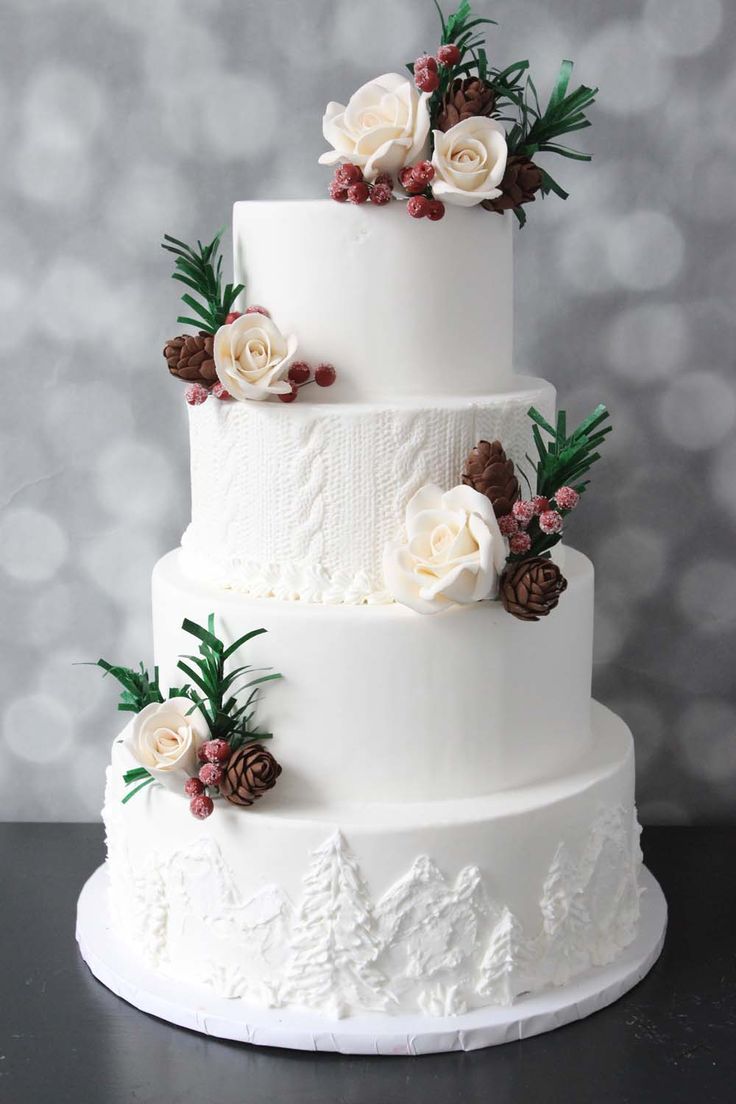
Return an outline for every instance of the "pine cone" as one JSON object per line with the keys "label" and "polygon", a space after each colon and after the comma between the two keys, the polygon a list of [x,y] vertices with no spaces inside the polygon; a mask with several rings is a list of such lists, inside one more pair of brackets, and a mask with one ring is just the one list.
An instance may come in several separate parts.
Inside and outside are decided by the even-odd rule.
{"label": "pine cone", "polygon": [[441,131],[445,132],[462,120],[476,116],[489,116],[494,109],[495,97],[492,88],[479,78],[457,78],[452,84],[446,94],[442,110],[438,117],[437,126]]}
{"label": "pine cone", "polygon": [[258,743],[246,743],[231,754],[226,766],[224,777],[219,786],[220,793],[232,803],[242,806],[250,806],[266,792],[274,786],[282,768],[268,750]]}
{"label": "pine cone", "polygon": [[489,498],[497,518],[511,513],[512,507],[519,495],[519,484],[514,472],[514,462],[507,459],[504,449],[499,441],[489,442],[482,439],[473,449],[466,460],[462,476],[462,482]]}
{"label": "pine cone", "polygon": [[182,335],[169,340],[162,351],[171,374],[187,382],[199,382],[208,386],[217,381],[217,376],[213,354],[214,335],[201,330],[198,335]]}
{"label": "pine cone", "polygon": [[500,583],[500,598],[507,612],[524,621],[538,621],[540,617],[546,616],[557,606],[559,598],[567,586],[567,581],[556,564],[548,558],[537,556],[507,566],[502,575]]}
{"label": "pine cone", "polygon": [[502,194],[494,199],[484,201],[482,205],[485,209],[501,213],[534,201],[536,192],[542,187],[542,175],[540,169],[527,157],[514,155],[508,158],[505,173],[500,185]]}

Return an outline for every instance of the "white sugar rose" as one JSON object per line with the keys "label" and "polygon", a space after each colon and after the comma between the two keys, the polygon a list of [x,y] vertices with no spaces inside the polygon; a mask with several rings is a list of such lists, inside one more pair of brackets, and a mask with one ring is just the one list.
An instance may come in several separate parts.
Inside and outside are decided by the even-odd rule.
{"label": "white sugar rose", "polygon": [[506,549],[491,503],[487,497],[467,486],[461,485],[444,494],[436,485],[429,484],[420,489],[408,503],[406,511],[406,543],[389,544],[384,554],[384,574],[386,587],[395,599],[420,613],[435,613],[454,603],[467,604],[496,596],[499,575],[506,562]]}
{"label": "white sugar rose", "polygon": [[319,157],[320,163],[330,165],[340,162],[351,162],[361,167],[367,180],[372,181],[380,173],[388,173],[394,176],[407,164],[423,159],[427,155],[430,120],[428,108],[429,95],[419,93],[412,79],[396,74],[385,74],[365,84],[354,93],[346,106],[335,102],[328,103],[323,119],[324,138],[335,148]]}
{"label": "white sugar rose", "polygon": [[507,147],[504,129],[496,120],[478,116],[464,119],[445,132],[434,131],[435,146],[432,161],[436,174],[432,186],[434,196],[448,205],[472,206],[497,197],[501,194],[499,186],[506,170]]}
{"label": "white sugar rose", "polygon": [[137,714],[124,742],[136,761],[167,787],[182,792],[182,786],[185,776],[195,774],[197,769],[197,752],[200,745],[209,738],[209,730],[204,717],[188,698],[176,697],[161,703],[151,703]]}
{"label": "white sugar rose", "polygon": [[296,351],[297,343],[295,336],[285,338],[269,316],[254,312],[242,315],[231,323],[219,327],[214,340],[214,359],[218,379],[227,392],[236,400],[263,400],[272,395],[287,394],[291,389],[291,384],[284,378]]}

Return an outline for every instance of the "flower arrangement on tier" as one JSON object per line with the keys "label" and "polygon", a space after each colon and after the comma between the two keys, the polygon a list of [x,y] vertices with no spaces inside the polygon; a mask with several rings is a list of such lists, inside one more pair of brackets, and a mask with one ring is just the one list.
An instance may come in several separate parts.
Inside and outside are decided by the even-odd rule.
{"label": "flower arrangement on tier", "polygon": [[589,127],[586,111],[593,104],[598,90],[582,86],[568,92],[573,63],[563,60],[549,102],[542,108],[526,59],[500,70],[489,63],[482,28],[496,21],[474,15],[468,0],[463,0],[447,19],[435,1],[441,22],[441,41],[434,55],[424,54],[408,65],[409,78],[391,72],[366,83],[352,95],[346,105],[330,101],[323,117],[323,135],[332,148],[320,157],[320,163],[337,166],[328,192],[335,201],[384,206],[394,199],[405,199],[408,215],[438,221],[445,215],[445,205],[478,206],[495,213],[513,212],[522,226],[527,219],[523,206],[551,192],[566,200],[568,194],[536,160],[538,154],[550,153],[587,162],[590,158],[560,142],[563,136]]}
{"label": "flower arrangement on tier", "polygon": [[383,556],[385,585],[395,600],[420,613],[436,613],[450,606],[498,598],[507,612],[524,621],[537,621],[555,609],[567,583],[550,550],[562,539],[566,517],[576,508],[590,480],[584,478],[600,456],[598,449],[611,429],[608,410],[601,404],[568,435],[566,412],[560,410],[554,427],[533,407],[528,411],[538,458],[526,457],[537,477],[534,492],[529,484],[529,498],[522,498],[518,476],[500,441],[479,441],[467,457],[459,485],[446,493],[432,483],[421,488],[407,503],[404,538],[388,545]]}
{"label": "flower arrangement on tier", "polygon": [[264,306],[250,305],[242,312],[231,308],[246,286],[228,284],[222,287],[221,229],[207,246],[197,241],[197,249],[166,234],[161,246],[175,256],[173,278],[191,289],[199,298],[185,291],[181,299],[197,317],[182,314],[176,321],[198,327],[198,333],[177,336],[166,343],[163,354],[171,374],[187,383],[185,399],[192,406],[200,405],[211,396],[219,400],[260,401],[274,397],[285,403],[294,402],[303,387],[310,383],[329,388],[336,380],[336,369],[325,362],[314,369],[304,361],[295,361],[297,338],[283,335]]}
{"label": "flower arrangement on tier", "polygon": [[[282,768],[263,744],[272,734],[258,731],[252,724],[261,685],[282,678],[281,674],[241,665],[228,670],[228,664],[237,651],[267,630],[257,629],[247,633],[228,646],[215,634],[214,615],[209,615],[207,628],[187,619],[181,628],[199,641],[198,654],[180,657],[177,667],[191,681],[162,695],[157,667],[151,677],[142,663],[135,669],[113,665],[101,658],[95,664],[114,677],[123,687],[118,709],[136,714],[122,740],[137,765],[122,776],[128,789],[122,800],[124,804],[144,788],[156,783],[190,798],[190,810],[197,819],[205,819],[214,811],[214,798],[219,795],[238,806],[250,806],[275,785]],[[239,696],[247,692],[244,702]]]}

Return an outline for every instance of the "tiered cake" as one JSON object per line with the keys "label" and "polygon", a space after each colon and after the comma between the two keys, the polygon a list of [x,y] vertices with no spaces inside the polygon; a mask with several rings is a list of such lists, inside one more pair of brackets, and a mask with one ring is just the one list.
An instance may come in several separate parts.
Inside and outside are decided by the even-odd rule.
{"label": "tiered cake", "polygon": [[[223,286],[219,236],[196,249],[166,236],[195,333],[173,338],[163,351],[171,374],[188,383],[193,514],[179,548],[160,559],[153,572],[154,673],[99,663],[124,686],[120,707],[136,714],[113,746],[103,813],[108,842],[109,923],[105,953],[89,950],[95,908],[80,904],[80,942],[95,973],[142,1007],[211,1031],[212,1000],[228,1005],[231,1036],[321,1048],[371,1049],[386,1024],[408,1024],[398,1048],[415,1052],[416,1025],[440,1024],[430,1050],[469,1045],[466,1026],[515,1006],[527,1006],[537,1031],[614,999],[651,963],[664,921],[623,973],[602,978],[639,938],[641,864],[631,735],[622,720],[591,700],[593,568],[586,558],[560,542],[608,429],[603,406],[571,430],[548,381],[513,374],[512,229],[536,196],[562,190],[532,159],[539,152],[566,152],[553,138],[584,127],[593,90],[567,91],[571,65],[566,61],[544,112],[527,87],[519,122],[505,133],[500,121],[521,103],[526,61],[501,72],[490,68],[468,4],[444,21],[437,57],[419,57],[410,76],[384,75],[326,111],[322,126],[336,167],[328,201],[235,204],[233,228],[236,285]],[[570,1011],[543,1018],[531,995],[564,991]],[[362,1041],[341,1042],[337,1023],[367,1025]],[[257,1037],[253,1026],[269,1016],[281,1033]],[[160,987],[158,1002],[140,997],[148,984]],[[194,988],[190,1018],[177,1011]]]}

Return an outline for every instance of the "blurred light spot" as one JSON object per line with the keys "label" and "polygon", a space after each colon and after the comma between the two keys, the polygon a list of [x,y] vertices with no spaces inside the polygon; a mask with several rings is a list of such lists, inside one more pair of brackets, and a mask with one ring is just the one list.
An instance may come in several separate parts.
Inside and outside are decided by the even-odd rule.
{"label": "blurred light spot", "polygon": [[689,357],[691,344],[690,332],[683,309],[673,304],[651,303],[628,308],[615,317],[608,330],[605,343],[608,362],[615,371],[625,379],[646,384],[667,378],[681,369]]}
{"label": "blurred light spot", "polygon": [[56,582],[42,590],[34,589],[34,593],[26,606],[26,618],[23,635],[25,640],[32,645],[46,649],[69,631],[73,623],[73,611],[72,593],[68,586],[60,582]]}
{"label": "blurred light spot", "polygon": [[5,709],[3,719],[3,734],[8,749],[18,758],[34,764],[47,764],[63,759],[70,754],[73,742],[74,732],[71,714],[58,700],[43,693],[36,693],[16,698]]}
{"label": "blurred light spot", "polygon": [[720,634],[736,626],[736,564],[724,559],[709,559],[703,558],[691,565],[681,576],[676,593],[679,607],[695,629],[703,634]]}
{"label": "blurred light spot", "polygon": [[108,229],[120,247],[130,253],[138,255],[143,252],[158,260],[164,257],[158,246],[164,232],[186,241],[190,230],[193,212],[196,207],[194,196],[186,175],[181,172],[163,165],[138,163],[120,175],[108,195],[105,218]]}
{"label": "blurred light spot", "polygon": [[703,52],[715,42],[722,23],[722,10],[720,0],[700,0],[694,5],[691,0],[646,0],[643,13],[644,34],[653,49],[677,57],[693,56]]}
{"label": "blurred light spot", "polygon": [[[247,77],[225,76],[219,72],[217,79],[217,95],[209,98],[202,103],[203,136],[213,153],[219,158],[229,161],[249,160],[260,156],[277,147],[279,139],[279,119],[283,109],[278,99],[274,97],[270,82],[266,74],[253,74]],[[227,103],[227,110],[223,111],[223,103]]]}
{"label": "blurred light spot", "polygon": [[161,449],[153,445],[131,440],[121,440],[113,443],[103,451],[98,460],[94,478],[98,499],[109,512],[118,518],[132,522],[160,521],[165,514],[170,503],[178,492],[171,463]]}
{"label": "blurred light spot", "polygon": [[23,104],[23,128],[33,145],[48,150],[78,150],[90,143],[107,115],[107,107],[102,88],[91,75],[79,69],[63,65],[52,65],[30,70],[31,81]]}
{"label": "blurred light spot", "polygon": [[0,271],[0,328],[3,334],[3,349],[6,354],[23,346],[31,326],[31,312],[25,308],[27,292],[27,286],[21,277],[8,271]]}
{"label": "blurred light spot", "polygon": [[664,101],[672,82],[672,71],[667,59],[652,51],[650,44],[642,34],[640,25],[634,21],[626,22],[619,21],[606,24],[583,46],[578,59],[578,68],[590,76],[588,83],[594,83],[601,88],[598,104],[602,109],[617,115],[640,114],[644,103],[649,111]]}
{"label": "blurred light spot", "polygon": [[48,653],[37,669],[37,682],[40,691],[68,707],[77,721],[98,707],[101,701],[109,697],[112,686],[110,677],[103,684],[103,671],[82,664],[98,659],[96,653],[91,657],[67,646],[61,649],[57,648]]}
{"label": "blurred light spot", "polygon": [[621,716],[631,729],[635,741],[637,771],[645,771],[657,756],[665,741],[665,728],[662,713],[657,703],[648,699],[620,697],[612,701],[608,700],[606,704]]}
{"label": "blurred light spot", "polygon": [[30,507],[14,507],[4,512],[0,518],[0,566],[14,579],[27,582],[35,582],[53,578],[66,558],[68,547],[66,535],[56,521],[48,515]]}
{"label": "blurred light spot", "polygon": [[39,302],[46,304],[48,308],[37,313],[37,323],[44,332],[56,340],[66,342],[95,341],[104,334],[104,317],[108,299],[112,293],[108,281],[101,271],[90,264],[71,257],[60,255],[54,259],[41,280],[37,297]]}
{"label": "blurred light spot", "polygon": [[583,215],[569,226],[559,240],[560,249],[559,264],[564,279],[571,288],[584,296],[609,291],[614,284],[606,260],[609,247],[609,242],[617,232],[617,221],[611,218],[605,219],[597,213],[593,217]]}
{"label": "blurred light spot", "polygon": [[641,291],[663,287],[670,283],[679,273],[683,264],[685,248],[682,235],[677,225],[667,214],[656,210],[639,210],[623,216],[618,221],[617,232],[610,237],[608,255],[611,272],[622,286]]}
{"label": "blurred light spot", "polygon": [[[599,543],[594,559],[598,576],[609,593],[615,589],[622,598],[636,599],[650,596],[657,591],[664,577],[669,560],[666,536],[653,529],[629,525],[617,529],[614,541],[609,536]],[[632,571],[632,565],[636,565],[636,569]]]}
{"label": "blurred light spot", "polygon": [[713,372],[707,371],[695,371],[673,382],[663,395],[659,407],[659,420],[663,433],[682,448],[696,450],[714,447],[733,431],[736,420],[736,395],[732,384]]}
{"label": "blurred light spot", "polygon": [[111,597],[127,616],[149,609],[151,569],[161,551],[155,539],[151,536],[126,525],[96,537],[82,547],[81,562],[90,577],[103,592]]}
{"label": "blurred light spot", "polygon": [[45,399],[43,413],[47,428],[47,441],[67,464],[97,455],[110,440],[110,425],[114,423],[116,433],[124,434],[133,432],[133,419],[129,400],[125,394],[108,383],[92,381],[86,384],[68,384],[63,387],[52,388]]}
{"label": "blurred light spot", "polygon": [[[350,4],[338,6],[330,21],[332,32],[332,55],[337,58],[359,58],[363,69],[373,68],[379,73],[401,70],[401,60],[413,59],[422,51],[417,48],[416,31],[416,13],[407,6],[397,5],[391,0],[373,0],[370,4],[360,5]],[[347,90],[336,89],[333,98],[344,104],[355,89],[351,88]],[[386,29],[391,26],[391,48],[387,55]],[[390,56],[398,59],[393,67],[387,60]]]}
{"label": "blurred light spot", "polygon": [[598,664],[607,663],[613,660],[623,649],[631,627],[631,619],[625,608],[597,601],[595,615],[594,646],[594,663]]}
{"label": "blurred light spot", "polygon": [[95,181],[95,173],[93,161],[85,150],[49,147],[27,135],[15,150],[15,184],[24,199],[60,208],[73,209],[75,214],[78,207],[92,192]]}
{"label": "blurred light spot", "polygon": [[44,452],[43,445],[37,434],[27,433],[9,433],[0,437],[0,506],[9,505],[13,497],[52,474],[52,467]]}
{"label": "blurred light spot", "polygon": [[719,455],[712,472],[711,483],[714,496],[732,516],[736,518],[736,440],[728,444]]}
{"label": "blurred light spot", "polygon": [[713,783],[731,784],[736,778],[736,707],[724,700],[711,698],[704,700],[696,700],[686,708],[679,720],[677,728],[680,747],[690,774]]}

